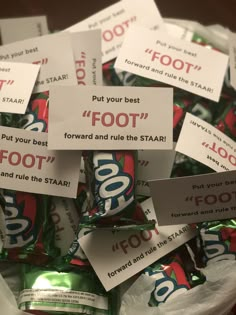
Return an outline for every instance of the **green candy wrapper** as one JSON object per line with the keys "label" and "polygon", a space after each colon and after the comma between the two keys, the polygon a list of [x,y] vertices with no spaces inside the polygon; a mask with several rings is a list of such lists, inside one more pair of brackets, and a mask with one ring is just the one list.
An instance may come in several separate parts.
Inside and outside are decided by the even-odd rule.
{"label": "green candy wrapper", "polygon": [[39,132],[47,132],[48,130],[48,113],[49,97],[49,93],[47,92],[40,92],[42,93],[34,94],[32,95],[29,104],[28,103],[26,114],[24,115],[19,119],[19,114],[18,116],[18,120],[15,127],[19,128]]}
{"label": "green candy wrapper", "polygon": [[147,220],[146,216],[136,201],[135,190],[135,169],[137,162],[136,152],[132,151],[88,151],[85,156],[85,169],[88,195],[87,211],[82,213],[81,223],[82,223],[81,227],[104,228],[121,229],[149,229],[154,228],[154,222]]}
{"label": "green candy wrapper", "polygon": [[[51,219],[50,210],[52,206],[52,199],[50,196],[17,191],[3,190],[2,194],[5,202],[5,209],[6,237],[1,257],[10,260],[24,262],[40,265],[47,263],[59,255],[59,250],[55,245],[55,227]],[[48,108],[49,92],[45,92],[32,95],[25,115],[17,115],[5,114],[1,116],[5,126],[15,127],[38,132],[47,132],[48,124]]]}
{"label": "green candy wrapper", "polygon": [[204,256],[205,263],[208,264],[216,262],[222,260],[236,260],[236,219],[229,219],[231,220],[214,221],[208,222],[204,222],[197,225],[200,231],[200,235],[203,249],[205,255]]}
{"label": "green candy wrapper", "polygon": [[11,127],[16,127],[17,123],[19,120],[20,115],[13,114],[9,113],[0,113],[0,126]]}
{"label": "green candy wrapper", "polygon": [[47,263],[59,254],[59,252],[54,243],[55,237],[55,231],[49,210],[51,197],[35,194],[30,194],[22,192],[7,190],[3,190],[4,209],[6,229],[5,230],[5,236],[1,258],[13,261],[27,262],[39,265]]}
{"label": "green candy wrapper", "polygon": [[[90,266],[90,264],[79,243],[79,238],[92,231],[90,230],[92,229],[85,228],[81,228],[80,225],[77,228],[76,236],[73,241],[73,242],[70,247],[68,253],[63,258],[66,264],[67,263],[68,263],[72,265],[76,265],[82,267],[86,266]],[[88,206],[88,202],[87,189],[85,184],[79,183],[78,188],[77,194],[77,198],[75,200],[75,204],[79,213],[84,214],[82,213],[86,213]]]}
{"label": "green candy wrapper", "polygon": [[233,140],[236,141],[236,102],[233,100],[232,100],[227,103],[226,103],[223,109],[221,114],[218,116],[214,122],[215,127],[224,133],[228,136]]}
{"label": "green candy wrapper", "polygon": [[91,315],[116,315],[117,305],[113,295],[113,291],[106,292],[96,275],[93,271],[77,270],[64,272],[60,272],[48,269],[42,269],[30,266],[24,266],[22,284],[23,284],[18,303],[19,308],[26,311],[35,310],[44,311],[50,314],[75,314],[80,315],[84,314]]}
{"label": "green candy wrapper", "polygon": [[79,239],[83,236],[92,231],[91,230],[91,229],[82,228],[78,230],[76,237],[71,245],[67,255],[64,258],[65,262],[71,264],[71,265],[75,265],[81,267],[90,266],[90,263],[82,249],[79,243]]}
{"label": "green candy wrapper", "polygon": [[118,72],[114,67],[115,60],[113,60],[103,65],[103,75],[104,79],[107,84],[107,85],[122,86],[129,86],[133,85],[134,80],[135,82],[136,75],[123,71]]}
{"label": "green candy wrapper", "polygon": [[155,285],[154,289],[151,294],[150,299],[148,303],[149,306],[157,306],[161,304],[166,302],[169,298],[173,298],[196,286],[205,282],[205,276],[196,270],[187,251],[186,252],[185,246],[181,246],[180,248],[152,264],[144,270],[144,273],[154,279],[155,279]]}

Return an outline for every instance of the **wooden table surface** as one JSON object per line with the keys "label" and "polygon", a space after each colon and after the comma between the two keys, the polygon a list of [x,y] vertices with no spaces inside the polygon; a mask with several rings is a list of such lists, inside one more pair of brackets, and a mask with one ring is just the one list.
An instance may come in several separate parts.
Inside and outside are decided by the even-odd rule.
{"label": "wooden table surface", "polygon": [[[84,19],[89,16],[106,7],[117,2],[116,0],[95,0],[91,1],[79,0],[10,0],[11,1],[1,0],[0,18],[15,17],[38,15],[47,15],[49,28],[52,31],[57,30],[61,30]],[[236,31],[236,20],[235,16],[236,8],[236,0],[203,0],[194,1],[188,0],[155,0],[160,12],[163,17],[174,18],[189,19],[194,20],[206,25],[213,24],[220,24],[229,28],[233,31]]]}

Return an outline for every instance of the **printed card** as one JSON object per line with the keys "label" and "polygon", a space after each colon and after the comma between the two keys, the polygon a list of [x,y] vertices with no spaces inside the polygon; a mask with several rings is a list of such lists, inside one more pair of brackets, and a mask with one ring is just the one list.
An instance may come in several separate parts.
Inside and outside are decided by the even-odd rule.
{"label": "printed card", "polygon": [[172,135],[173,117],[173,88],[167,88],[109,87],[98,87],[86,86],[82,87],[74,86],[53,86],[50,91],[49,124],[49,148],[57,150],[89,150],[106,149],[110,150],[121,149],[172,149],[173,145]]}
{"label": "printed card", "polygon": [[187,113],[184,121],[178,141],[176,147],[176,151],[180,152],[208,166],[214,170],[220,172],[230,170],[236,170],[236,143],[223,133],[208,123],[197,117],[188,113]]}
{"label": "printed card", "polygon": [[101,29],[102,35],[102,61],[105,63],[117,57],[118,52],[121,46],[126,33],[130,26],[131,25],[137,23],[151,29],[161,29],[165,31],[165,25],[162,19],[154,1],[152,0],[135,0],[135,4],[133,0],[124,0],[116,3],[86,19],[66,29],[65,31],[74,32],[97,29]]}
{"label": "printed card", "polygon": [[149,187],[148,180],[154,179],[169,178],[170,176],[175,156],[175,150],[140,150],[138,153],[137,181],[136,186],[136,193],[142,195],[146,196],[150,196],[150,191]]}
{"label": "printed card", "polygon": [[47,35],[22,41],[2,46],[0,46],[0,61],[20,62],[37,64],[41,66],[38,78],[33,92],[36,93],[46,91],[48,91],[50,85],[75,85],[77,84],[72,47],[69,34],[65,33],[59,33],[55,34]]}
{"label": "printed card", "polygon": [[[154,230],[140,231],[120,231],[116,233],[112,233],[111,231],[97,230],[82,237],[79,241],[82,248],[88,258],[100,280],[107,291],[128,279],[146,267],[170,252],[188,241],[192,238],[196,236],[196,231],[192,229],[187,225],[182,225],[159,227],[161,226],[156,225]],[[145,212],[150,212],[149,218],[153,219],[153,207],[151,199],[150,197],[142,206]]]}
{"label": "printed card", "polygon": [[151,196],[150,198],[147,199],[141,203],[141,205],[142,209],[146,216],[147,216],[148,220],[155,220],[157,223],[157,219],[155,211],[152,200]]}
{"label": "printed card", "polygon": [[0,28],[2,44],[7,44],[22,40],[39,36],[45,35],[49,33],[48,29],[47,20],[46,16],[34,16],[34,17],[12,18],[4,19],[0,19]]}
{"label": "printed card", "polygon": [[230,61],[229,66],[230,64],[230,81],[231,85],[235,90],[236,88],[236,33],[229,32],[229,47]]}
{"label": "printed card", "polygon": [[80,163],[81,151],[69,152],[64,151],[56,152],[47,150],[47,133],[39,133],[22,129],[4,127],[0,127],[0,139],[1,143],[0,158],[0,170],[1,188],[51,195],[74,198],[76,197],[80,170]]}
{"label": "printed card", "polygon": [[236,170],[234,171],[230,171],[210,174],[176,178],[164,180],[159,180],[149,181],[152,197],[159,225],[168,225],[175,224],[194,223],[215,220],[221,220],[229,218],[235,218],[236,214]]}
{"label": "printed card", "polygon": [[78,85],[102,85],[102,74],[101,51],[101,30],[94,30],[92,31],[78,32],[70,34],[72,45],[75,63],[76,75]]}
{"label": "printed card", "polygon": [[4,62],[0,62],[0,112],[16,113],[20,114],[24,114],[26,110],[32,91],[34,87],[35,83],[40,67],[39,65],[28,64],[24,63]]}
{"label": "printed card", "polygon": [[163,32],[158,31],[154,32],[144,28],[136,26],[132,26],[128,31],[121,49],[115,63],[115,68],[136,74],[145,77],[166,83],[180,88],[217,102],[219,99],[226,70],[228,63],[228,56],[224,54],[214,50],[207,49],[199,45],[172,37]]}

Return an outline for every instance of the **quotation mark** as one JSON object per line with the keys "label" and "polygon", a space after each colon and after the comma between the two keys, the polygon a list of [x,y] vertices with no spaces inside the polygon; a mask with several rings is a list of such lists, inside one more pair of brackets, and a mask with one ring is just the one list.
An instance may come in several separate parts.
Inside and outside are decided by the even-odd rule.
{"label": "quotation mark", "polygon": [[147,119],[148,115],[148,113],[141,113],[140,118],[141,119]]}
{"label": "quotation mark", "polygon": [[195,70],[200,71],[201,70],[201,66],[195,65],[194,68]]}
{"label": "quotation mark", "polygon": [[1,89],[2,88],[4,84],[11,85],[14,83],[14,80],[1,80],[0,78],[0,91]]}
{"label": "quotation mark", "polygon": [[119,244],[117,243],[115,244],[113,244],[112,249],[113,252],[116,252],[114,251],[119,250]]}
{"label": "quotation mark", "polygon": [[40,64],[44,65],[48,63],[48,58],[44,58],[41,60],[33,62],[33,64]]}
{"label": "quotation mark", "polygon": [[55,157],[48,156],[46,160],[47,163],[50,163],[48,162],[53,163],[55,159]]}
{"label": "quotation mark", "polygon": [[151,54],[153,51],[152,49],[148,49],[148,47],[145,51],[145,53],[147,53]]}
{"label": "quotation mark", "polygon": [[202,145],[206,147],[206,148],[209,147],[209,144],[205,142],[202,142]]}
{"label": "quotation mark", "polygon": [[149,161],[143,160],[138,160],[138,163],[142,166],[146,167],[149,163]]}
{"label": "quotation mark", "polygon": [[191,197],[187,196],[185,199],[185,201],[192,201],[193,200],[193,196],[189,196]]}
{"label": "quotation mark", "polygon": [[8,80],[6,83],[6,84],[11,85],[14,83],[14,80]]}
{"label": "quotation mark", "polygon": [[86,58],[86,56],[85,52],[81,52],[81,58],[84,59]]}
{"label": "quotation mark", "polygon": [[85,117],[90,117],[91,111],[88,111],[86,110],[84,111],[82,116]]}

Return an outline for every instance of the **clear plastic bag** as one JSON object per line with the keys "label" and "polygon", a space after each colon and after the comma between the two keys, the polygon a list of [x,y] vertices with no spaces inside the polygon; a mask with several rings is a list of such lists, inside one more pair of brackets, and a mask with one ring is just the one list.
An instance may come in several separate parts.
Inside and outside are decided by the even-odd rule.
{"label": "clear plastic bag", "polygon": [[172,299],[171,298],[165,303],[157,307],[149,307],[147,303],[149,299],[151,291],[153,290],[153,280],[144,275],[138,278],[134,284],[127,290],[123,297],[120,311],[120,315],[171,315],[178,315],[182,314],[195,315],[229,315],[236,301],[236,261],[221,261],[208,266],[201,271],[205,273],[207,280],[203,285],[200,285]]}

